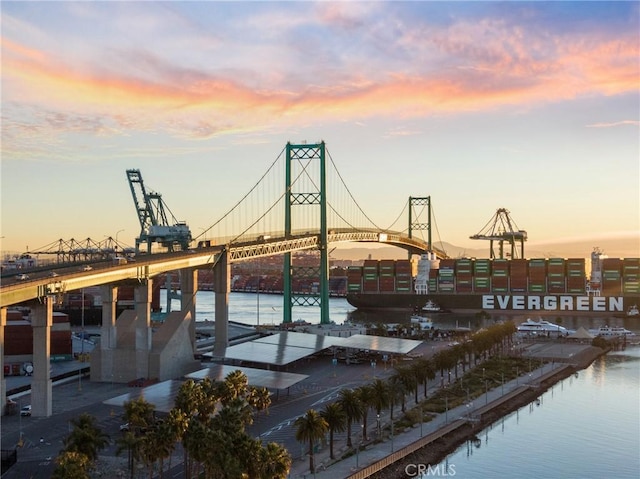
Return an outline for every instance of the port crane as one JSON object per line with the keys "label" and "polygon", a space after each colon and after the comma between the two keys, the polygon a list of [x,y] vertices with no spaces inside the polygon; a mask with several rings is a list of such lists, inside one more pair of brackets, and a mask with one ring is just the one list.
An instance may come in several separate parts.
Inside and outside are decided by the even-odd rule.
{"label": "port crane", "polygon": [[[161,194],[146,190],[141,173],[139,169],[128,169],[126,172],[141,228],[140,235],[135,241],[135,251],[139,253],[141,244],[146,244],[147,253],[151,253],[151,243],[158,243],[170,251],[174,251],[178,247],[183,250],[187,250],[192,239],[192,235],[188,226],[185,222],[178,222],[164,202]],[[171,217],[172,223],[170,223],[167,211]]]}
{"label": "port crane", "polygon": [[[470,237],[470,239],[483,240],[490,240],[490,258],[504,258],[504,243],[507,242],[510,246],[510,257],[514,258],[518,257],[518,251],[515,244],[519,242],[520,248],[519,257],[524,259],[524,243],[527,239],[527,232],[519,229],[511,217],[509,211],[504,208],[499,208],[495,214],[481,230],[480,232]],[[494,242],[497,242],[499,246],[499,256],[496,256],[494,249]]]}

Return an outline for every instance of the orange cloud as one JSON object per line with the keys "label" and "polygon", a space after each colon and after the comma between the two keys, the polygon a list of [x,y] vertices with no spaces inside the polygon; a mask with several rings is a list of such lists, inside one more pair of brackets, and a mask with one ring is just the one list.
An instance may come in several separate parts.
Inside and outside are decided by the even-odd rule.
{"label": "orange cloud", "polygon": [[[57,108],[90,114],[112,116],[113,122],[131,128],[163,128],[174,133],[203,138],[229,131],[251,130],[275,123],[296,124],[306,118],[340,120],[392,115],[407,117],[428,115],[434,112],[452,112],[499,108],[508,105],[528,105],[574,99],[583,95],[614,95],[637,91],[638,74],[637,69],[638,45],[634,38],[602,41],[594,45],[578,40],[572,43],[567,40],[550,56],[535,55],[545,46],[533,43],[528,50],[524,45],[530,41],[517,30],[502,33],[480,48],[474,46],[474,34],[459,27],[449,36],[436,38],[435,42],[443,52],[458,55],[458,66],[431,73],[383,72],[377,79],[355,71],[348,80],[348,67],[339,82],[319,77],[318,83],[300,90],[279,88],[258,90],[250,88],[233,78],[214,77],[204,72],[187,71],[151,58],[146,78],[104,69],[95,71],[65,63],[43,52],[3,39],[3,74],[11,100],[30,102],[52,110]],[[492,25],[479,25],[479,29],[489,29]]]}

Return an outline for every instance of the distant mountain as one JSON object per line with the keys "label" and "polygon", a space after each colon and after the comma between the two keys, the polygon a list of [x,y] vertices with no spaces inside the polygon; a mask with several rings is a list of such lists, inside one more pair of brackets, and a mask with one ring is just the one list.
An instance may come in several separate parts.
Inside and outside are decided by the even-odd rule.
{"label": "distant mountain", "polygon": [[[524,250],[526,258],[589,258],[594,247],[599,247],[601,251],[609,257],[616,258],[640,258],[640,242],[636,239],[600,239],[565,242],[529,243],[525,242]],[[353,246],[341,246],[332,251],[331,257],[335,259],[348,260],[379,259],[407,259],[407,252],[399,247],[370,245],[365,246],[355,245]],[[436,246],[445,251],[450,257],[490,258],[489,242],[479,242],[477,244],[485,246],[481,248],[463,248],[444,242]],[[497,253],[498,247],[494,244],[494,249]],[[505,252],[508,252],[507,245],[505,245]]]}

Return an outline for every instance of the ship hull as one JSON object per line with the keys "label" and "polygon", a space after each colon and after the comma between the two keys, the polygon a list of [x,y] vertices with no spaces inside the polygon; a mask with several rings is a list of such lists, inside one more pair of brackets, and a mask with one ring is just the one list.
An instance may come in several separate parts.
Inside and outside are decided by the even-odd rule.
{"label": "ship hull", "polygon": [[438,304],[444,310],[471,310],[493,312],[491,311],[580,313],[620,314],[625,313],[630,306],[640,303],[640,296],[631,295],[619,296],[595,296],[559,294],[555,295],[529,294],[520,293],[508,294],[467,294],[461,293],[451,294],[435,293],[427,295],[420,295],[412,293],[348,293],[346,298],[350,305],[362,310],[376,310],[380,309],[413,311],[421,309],[429,299]]}

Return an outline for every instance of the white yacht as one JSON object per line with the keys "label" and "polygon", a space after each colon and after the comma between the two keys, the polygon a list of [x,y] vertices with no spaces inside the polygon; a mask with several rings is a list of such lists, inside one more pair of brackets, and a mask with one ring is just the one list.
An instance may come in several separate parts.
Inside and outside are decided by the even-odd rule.
{"label": "white yacht", "polygon": [[622,336],[629,337],[635,336],[635,333],[626,329],[623,327],[613,327],[606,325],[597,329],[593,329],[588,332],[596,336],[600,336],[605,338],[622,337]]}
{"label": "white yacht", "polygon": [[540,319],[536,321],[529,318],[518,326],[517,327],[517,332],[522,333],[536,335],[567,335],[569,332],[565,327]]}

